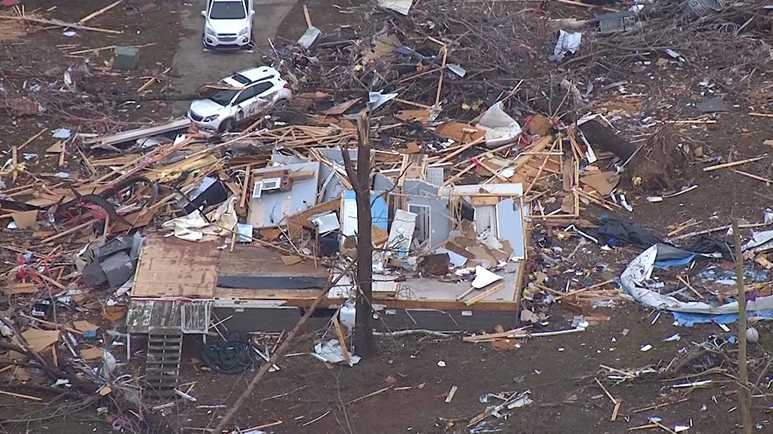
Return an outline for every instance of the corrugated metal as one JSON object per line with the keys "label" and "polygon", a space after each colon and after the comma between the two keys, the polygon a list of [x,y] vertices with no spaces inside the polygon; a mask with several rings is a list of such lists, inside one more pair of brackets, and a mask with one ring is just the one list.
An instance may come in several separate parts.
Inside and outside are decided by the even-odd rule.
{"label": "corrugated metal", "polygon": [[181,304],[181,320],[183,333],[206,333],[210,322],[210,314],[212,306],[212,301],[206,300],[200,300]]}
{"label": "corrugated metal", "polygon": [[131,333],[146,333],[152,328],[175,328],[180,329],[185,333],[206,333],[210,322],[211,300],[135,300],[131,302],[127,316],[127,330]]}

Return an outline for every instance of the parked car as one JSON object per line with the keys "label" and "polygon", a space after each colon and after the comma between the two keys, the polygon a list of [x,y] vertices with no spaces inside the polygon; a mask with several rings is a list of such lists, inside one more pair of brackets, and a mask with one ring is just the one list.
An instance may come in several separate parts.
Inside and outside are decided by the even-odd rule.
{"label": "parked car", "polygon": [[188,112],[188,116],[197,127],[207,130],[221,132],[234,130],[239,123],[264,114],[278,103],[288,101],[292,96],[292,92],[288,83],[282,78],[276,69],[266,66],[261,66],[236,73],[220,81],[213,93],[206,98],[193,101]]}
{"label": "parked car", "polygon": [[252,20],[254,15],[253,0],[208,0],[207,9],[201,12],[205,20],[202,38],[202,45],[206,48],[244,48],[252,45]]}

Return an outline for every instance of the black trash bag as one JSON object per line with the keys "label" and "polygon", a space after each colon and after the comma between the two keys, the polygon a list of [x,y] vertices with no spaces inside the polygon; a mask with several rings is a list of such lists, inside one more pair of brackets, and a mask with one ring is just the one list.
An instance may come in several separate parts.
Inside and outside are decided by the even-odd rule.
{"label": "black trash bag", "polygon": [[734,260],[734,247],[725,241],[711,238],[706,236],[703,236],[694,241],[693,243],[685,247],[685,249],[695,253],[709,254],[716,253],[720,253],[723,259],[730,260]]}
{"label": "black trash bag", "polygon": [[648,248],[655,244],[662,242],[660,238],[647,229],[633,222],[601,215],[601,225],[594,231],[598,237],[600,243],[613,247],[620,246],[631,245],[642,248]]}
{"label": "black trash bag", "polygon": [[208,343],[203,346],[201,352],[201,358],[210,368],[220,373],[229,374],[238,374],[248,370],[255,366],[258,361],[248,338],[238,334],[228,335],[226,340],[214,343]]}

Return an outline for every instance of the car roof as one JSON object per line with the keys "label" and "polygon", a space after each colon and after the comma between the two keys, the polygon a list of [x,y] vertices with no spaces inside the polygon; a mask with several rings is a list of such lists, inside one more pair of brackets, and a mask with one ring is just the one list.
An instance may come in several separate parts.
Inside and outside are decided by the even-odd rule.
{"label": "car roof", "polygon": [[252,68],[235,73],[228,77],[224,78],[221,82],[231,87],[238,88],[246,87],[258,82],[267,81],[271,81],[277,84],[276,81],[282,81],[278,71],[274,68],[266,66],[260,66],[262,67]]}
{"label": "car roof", "polygon": [[271,67],[265,66],[260,66],[262,67],[253,68],[241,71],[236,74],[247,79],[252,83],[264,80],[268,78],[279,78],[279,72],[275,69]]}

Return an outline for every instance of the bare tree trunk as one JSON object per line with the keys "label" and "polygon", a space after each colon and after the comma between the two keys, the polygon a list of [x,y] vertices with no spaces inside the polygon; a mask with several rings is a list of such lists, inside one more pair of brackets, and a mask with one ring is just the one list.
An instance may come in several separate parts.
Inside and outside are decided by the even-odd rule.
{"label": "bare tree trunk", "polygon": [[356,307],[356,317],[354,333],[354,347],[357,353],[363,356],[367,356],[373,354],[377,351],[373,334],[372,319],[372,257],[373,253],[372,240],[372,224],[370,186],[370,154],[369,125],[367,113],[363,112],[357,120],[358,141],[357,167],[355,171],[349,156],[348,149],[342,147],[342,153],[347,173],[355,193],[357,209],[357,265],[356,280],[359,290]]}
{"label": "bare tree trunk", "polygon": [[738,222],[734,219],[732,223],[732,228],[735,245],[736,285],[737,285],[738,321],[737,333],[738,341],[738,350],[739,384],[737,388],[737,397],[739,404],[739,411],[743,433],[748,434],[752,433],[751,396],[750,396],[747,360],[747,340],[746,333],[747,329],[746,304],[742,250]]}

